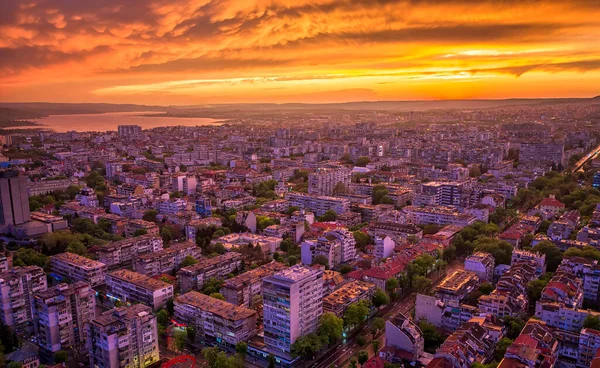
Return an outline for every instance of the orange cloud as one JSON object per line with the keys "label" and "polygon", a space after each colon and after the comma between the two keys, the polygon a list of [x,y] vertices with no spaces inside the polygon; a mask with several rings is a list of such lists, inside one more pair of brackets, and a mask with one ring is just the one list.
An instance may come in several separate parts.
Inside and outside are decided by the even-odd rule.
{"label": "orange cloud", "polygon": [[17,0],[3,0],[0,22],[0,100],[11,101],[37,100],[78,102],[89,101],[155,103],[179,103],[271,101],[335,101],[346,100],[478,97],[532,97],[585,96],[599,93],[593,89],[600,84],[600,9],[592,0],[550,1],[408,0],[286,0],[105,0],[101,1],[33,0],[27,3]]}

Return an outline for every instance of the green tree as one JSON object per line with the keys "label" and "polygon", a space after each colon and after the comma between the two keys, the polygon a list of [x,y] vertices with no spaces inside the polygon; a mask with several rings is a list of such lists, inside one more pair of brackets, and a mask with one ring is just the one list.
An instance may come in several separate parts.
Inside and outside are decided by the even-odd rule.
{"label": "green tree", "polygon": [[371,323],[371,329],[373,333],[374,336],[378,333],[385,330],[385,319],[378,317],[373,318],[373,319]]}
{"label": "green tree", "polygon": [[202,288],[202,293],[207,294],[205,295],[210,295],[214,293],[218,293],[223,285],[224,281],[214,277],[210,277],[204,284]]}
{"label": "green tree", "polygon": [[237,354],[243,357],[244,356],[247,354],[248,348],[247,343],[242,341],[241,341],[236,344],[235,349]]}
{"label": "green tree", "polygon": [[505,337],[500,340],[496,346],[494,357],[495,361],[501,361],[504,357],[505,353],[507,349],[513,342],[514,341],[510,339]]}
{"label": "green tree", "polygon": [[210,297],[212,297],[216,299],[223,300],[224,302],[225,298],[222,294],[218,292],[215,292],[210,294]]}
{"label": "green tree", "polygon": [[494,257],[496,264],[510,264],[511,262],[513,246],[510,243],[493,238],[487,237],[481,237],[474,242],[475,246],[475,252],[480,252],[478,251],[490,253]]}
{"label": "green tree", "polygon": [[368,157],[362,156],[356,160],[356,161],[355,165],[359,167],[365,167],[370,163],[370,159]]}
{"label": "green tree", "polygon": [[196,329],[192,326],[188,326],[186,329],[186,331],[187,337],[189,341],[194,342],[196,339],[197,333]]}
{"label": "green tree", "polygon": [[340,264],[339,270],[342,275],[346,274],[352,271],[353,269],[353,267],[351,265],[347,264],[342,264],[341,266]]}
{"label": "green tree", "polygon": [[375,339],[371,341],[375,355],[375,356],[379,356],[378,352],[379,350],[379,340]]}
{"label": "green tree", "polygon": [[418,275],[414,277],[413,281],[413,285],[415,288],[417,292],[422,293],[427,291],[431,287],[432,281],[428,278],[424,276]]}
{"label": "green tree", "polygon": [[142,218],[143,220],[151,222],[157,222],[157,218],[158,212],[157,210],[152,209],[145,212]]}
{"label": "green tree", "polygon": [[518,318],[508,316],[504,318],[504,323],[507,328],[507,332],[506,337],[513,340],[520,335],[521,332],[525,325],[524,321]]}
{"label": "green tree", "polygon": [[320,319],[319,328],[318,326],[317,334],[323,338],[323,341],[328,344],[332,344],[338,341],[342,338],[344,323],[342,319],[338,317],[334,314],[329,312],[323,314]]}
{"label": "green tree", "polygon": [[329,209],[322,215],[317,218],[317,221],[322,222],[331,222],[336,220],[337,218],[337,214],[334,210],[330,209]]}
{"label": "green tree", "polygon": [[136,229],[132,234],[134,238],[137,237],[145,235],[149,234],[148,233],[146,229]]}
{"label": "green tree", "polygon": [[433,354],[437,348],[441,345],[444,340],[442,335],[433,324],[430,323],[425,320],[421,320],[418,324],[421,331],[423,335],[425,342],[425,351]]}
{"label": "green tree", "polygon": [[329,262],[328,258],[324,255],[319,254],[321,255],[316,255],[313,259],[313,264],[317,264],[327,267],[329,266]]}
{"label": "green tree", "polygon": [[440,226],[433,224],[429,224],[423,227],[423,234],[425,235],[429,235],[437,233],[440,229]]}
{"label": "green tree", "polygon": [[7,368],[21,368],[23,367],[22,363],[13,361],[8,364]]}
{"label": "green tree", "polygon": [[399,286],[399,282],[397,278],[392,277],[392,278],[387,279],[385,285],[386,291],[391,295],[397,290]]}
{"label": "green tree", "polygon": [[375,307],[378,308],[389,303],[390,299],[388,295],[382,290],[378,288],[373,295],[372,302]]}
{"label": "green tree", "polygon": [[157,323],[166,326],[169,322],[169,316],[166,310],[162,309],[157,313]]}
{"label": "green tree", "polygon": [[66,249],[66,252],[74,253],[83,256],[87,256],[88,254],[87,248],[84,244],[79,241],[72,241]]}
{"label": "green tree", "polygon": [[55,353],[54,354],[54,362],[57,364],[63,363],[67,361],[68,359],[68,354],[67,352],[63,350],[60,350]]}
{"label": "green tree", "polygon": [[532,249],[534,252],[538,252],[546,256],[546,266],[548,272],[554,272],[558,267],[562,261],[563,255],[562,251],[553,243],[550,241],[545,240],[536,244]]}
{"label": "green tree", "polygon": [[334,186],[333,193],[334,195],[339,194],[346,193],[347,191],[347,189],[343,182],[338,182],[335,187]]}
{"label": "green tree", "polygon": [[360,350],[362,351],[359,351],[357,356],[358,362],[361,366],[365,364],[368,361],[369,357],[368,352],[364,350]]}
{"label": "green tree", "polygon": [[527,285],[527,290],[529,302],[533,307],[536,303],[541,297],[542,290],[545,288],[552,276],[552,273],[546,273],[539,278],[530,281]]}
{"label": "green tree", "polygon": [[324,342],[323,338],[314,333],[311,333],[300,337],[292,344],[291,353],[293,357],[303,356],[308,357],[312,356],[323,348]]}
{"label": "green tree", "polygon": [[174,337],[174,345],[176,350],[180,352],[184,350],[185,346],[185,342],[187,335],[188,334],[184,331],[179,330],[175,332]]}
{"label": "green tree", "polygon": [[373,243],[371,236],[367,233],[360,230],[357,230],[353,232],[353,236],[355,240],[356,244],[356,247],[360,250],[364,250],[366,246]]}
{"label": "green tree", "polygon": [[589,314],[585,319],[583,323],[583,328],[587,328],[596,330],[600,330],[600,319],[596,316]]}
{"label": "green tree", "polygon": [[275,368],[275,361],[276,363],[275,356],[273,354],[269,354],[268,359],[268,367],[266,368]]}
{"label": "green tree", "polygon": [[198,260],[191,256],[186,256],[182,261],[179,266],[179,268],[182,268],[194,265],[198,263]]}
{"label": "green tree", "polygon": [[355,358],[351,358],[349,365],[349,368],[358,368],[357,365],[357,360]]}
{"label": "green tree", "polygon": [[358,302],[350,304],[346,310],[344,314],[344,326],[348,327],[352,327],[357,326],[363,322],[367,317],[370,311],[368,303],[363,300]]}
{"label": "green tree", "polygon": [[160,231],[160,236],[162,237],[164,244],[168,244],[173,240],[177,238],[177,233],[175,229],[171,226],[169,225],[164,225]]}
{"label": "green tree", "polygon": [[489,282],[485,282],[481,284],[478,289],[481,294],[484,295],[488,295],[494,290],[494,286],[490,283]]}

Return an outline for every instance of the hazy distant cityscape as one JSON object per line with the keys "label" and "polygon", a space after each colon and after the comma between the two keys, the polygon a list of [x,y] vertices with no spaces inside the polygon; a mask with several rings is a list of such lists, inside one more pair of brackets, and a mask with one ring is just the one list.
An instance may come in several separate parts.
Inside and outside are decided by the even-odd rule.
{"label": "hazy distant cityscape", "polygon": [[169,367],[173,366],[248,367],[399,367],[405,365],[429,367],[589,367],[595,364],[600,346],[598,263],[600,256],[600,112],[598,99],[480,102],[468,108],[424,108],[408,111],[392,102],[358,105],[241,106],[223,114],[224,107],[154,108],[107,106],[61,105],[5,106],[0,168],[0,311],[4,360],[10,366]]}
{"label": "hazy distant cityscape", "polygon": [[587,0],[394,0],[1,0],[0,5],[0,368],[600,368],[600,2]]}

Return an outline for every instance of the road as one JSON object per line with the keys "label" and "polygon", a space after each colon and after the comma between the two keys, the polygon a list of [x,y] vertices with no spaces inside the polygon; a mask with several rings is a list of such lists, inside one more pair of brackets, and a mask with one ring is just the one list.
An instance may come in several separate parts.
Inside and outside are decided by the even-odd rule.
{"label": "road", "polygon": [[[359,336],[363,336],[367,337],[370,333],[370,324],[367,323],[359,329],[353,332],[351,336],[347,338],[345,343],[337,346],[312,364],[310,366],[316,368],[327,368],[333,365],[337,367],[342,365],[361,350],[365,349],[367,345],[361,346],[355,341]],[[411,293],[381,309],[376,315],[386,320],[400,313],[412,319],[412,311],[415,305],[416,299],[416,293]],[[436,278],[431,287],[437,286],[444,277],[458,270],[464,269],[464,260],[457,260],[446,267],[444,274],[440,277]]]}
{"label": "road", "polygon": [[600,155],[600,145],[599,145],[578,161],[574,166],[574,167],[571,172],[576,172],[583,171],[583,165],[590,160],[594,159],[599,153]]}

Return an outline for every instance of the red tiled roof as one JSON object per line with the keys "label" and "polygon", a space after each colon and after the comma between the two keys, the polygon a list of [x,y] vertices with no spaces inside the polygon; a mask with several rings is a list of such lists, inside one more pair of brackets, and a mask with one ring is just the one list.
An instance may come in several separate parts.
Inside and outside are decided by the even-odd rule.
{"label": "red tiled roof", "polygon": [[553,198],[546,198],[540,202],[539,206],[547,206],[563,208],[565,207],[565,204]]}

